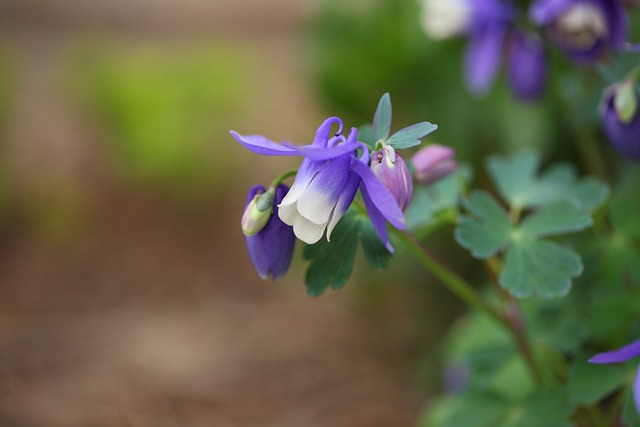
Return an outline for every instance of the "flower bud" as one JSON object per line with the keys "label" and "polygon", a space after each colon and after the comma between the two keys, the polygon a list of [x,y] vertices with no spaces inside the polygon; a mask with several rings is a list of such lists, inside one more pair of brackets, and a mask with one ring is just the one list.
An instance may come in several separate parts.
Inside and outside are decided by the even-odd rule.
{"label": "flower bud", "polygon": [[624,156],[636,160],[640,160],[640,113],[638,109],[638,104],[640,101],[640,96],[633,86],[626,82],[609,89],[605,94],[601,107],[601,113],[603,128],[610,142],[615,149]]}
{"label": "flower bud", "polygon": [[413,189],[413,185],[410,174],[405,162],[400,155],[396,153],[394,148],[389,145],[385,145],[382,149],[373,153],[371,163],[371,170],[377,177],[394,196],[396,199],[400,208],[404,211],[408,206],[412,196]]}
{"label": "flower bud", "polygon": [[[278,215],[278,206],[289,190],[287,186],[280,184],[277,189],[266,192],[263,186],[255,186],[250,190],[245,211],[253,210],[252,214],[258,212],[259,222],[263,221],[263,217],[267,217],[267,222],[254,234],[245,236],[248,253],[256,271],[261,278],[277,280],[285,275],[291,263],[295,242],[295,236],[292,227],[282,222]],[[265,208],[261,212],[260,207]],[[263,213],[268,212],[269,216]],[[252,203],[254,207],[250,209]]]}
{"label": "flower bud", "polygon": [[241,220],[241,224],[243,232],[246,236],[251,236],[256,234],[264,228],[272,214],[275,194],[275,190],[271,189],[266,192],[264,187],[258,185],[253,187],[249,192],[248,203],[246,207]]}
{"label": "flower bud", "polygon": [[445,177],[454,171],[458,165],[454,158],[455,154],[454,150],[448,147],[437,144],[432,144],[419,150],[411,159],[411,163],[414,169],[414,176],[417,182],[424,185],[430,185]]}
{"label": "flower bud", "polygon": [[529,101],[537,99],[542,93],[545,87],[547,74],[546,57],[542,40],[534,33],[514,32],[510,40],[508,59],[508,79],[511,89],[521,101]]}

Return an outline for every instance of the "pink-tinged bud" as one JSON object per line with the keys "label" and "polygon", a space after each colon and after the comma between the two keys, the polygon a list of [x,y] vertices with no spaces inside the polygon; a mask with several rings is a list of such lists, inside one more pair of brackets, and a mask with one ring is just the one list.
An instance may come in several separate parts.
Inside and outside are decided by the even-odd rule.
{"label": "pink-tinged bud", "polygon": [[387,145],[380,150],[373,153],[371,163],[371,170],[377,177],[394,196],[396,199],[400,208],[405,211],[411,200],[413,189],[413,185],[409,171],[405,162],[400,155],[396,153],[394,147]]}
{"label": "pink-tinged bud", "polygon": [[457,169],[458,165],[454,157],[455,153],[452,148],[436,144],[431,144],[415,153],[411,159],[411,163],[414,169],[414,176],[417,182],[424,185],[430,185],[445,177]]}

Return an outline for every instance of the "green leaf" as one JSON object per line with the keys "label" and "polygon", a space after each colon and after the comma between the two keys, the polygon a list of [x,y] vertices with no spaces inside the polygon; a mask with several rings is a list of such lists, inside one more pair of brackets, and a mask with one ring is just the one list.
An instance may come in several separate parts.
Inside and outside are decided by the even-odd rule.
{"label": "green leaf", "polygon": [[392,114],[391,102],[389,93],[385,93],[381,98],[378,105],[374,116],[373,125],[374,136],[376,140],[385,140],[389,137]]}
{"label": "green leaf", "polygon": [[575,205],[578,209],[589,212],[597,208],[605,201],[609,191],[607,186],[593,178],[589,177],[579,180],[574,167],[568,164],[558,164],[550,168],[538,177],[537,173],[540,163],[539,155],[530,151],[524,151],[508,157],[489,157],[487,167],[500,193],[512,208],[518,209],[540,207],[560,201],[568,201]]}
{"label": "green leaf", "polygon": [[636,407],[633,390],[630,388],[626,395],[622,411],[622,419],[626,427],[640,427],[640,415]]}
{"label": "green leaf", "polygon": [[447,420],[443,423],[443,427],[498,427],[508,411],[510,405],[503,399],[490,393],[468,392],[459,400],[455,409]]}
{"label": "green leaf", "polygon": [[465,248],[471,251],[472,255],[477,258],[487,258],[495,255],[508,244],[511,231],[511,224],[505,211],[491,195],[481,191],[474,191],[464,202],[465,206],[475,217],[461,216],[454,234],[456,241]]}
{"label": "green leaf", "polygon": [[437,215],[448,210],[454,210],[453,215],[457,216],[457,211],[458,201],[467,184],[471,178],[471,169],[466,165],[460,165],[455,172],[432,185],[426,186],[415,186],[411,203],[405,213],[405,217],[408,229],[415,233],[418,229],[434,225],[441,218]]}
{"label": "green leaf", "polygon": [[412,125],[401,130],[392,135],[388,140],[387,143],[397,149],[406,149],[420,144],[420,139],[424,137],[438,128],[438,126],[429,122],[423,122]]}
{"label": "green leaf", "polygon": [[561,297],[567,295],[571,287],[571,278],[578,276],[584,269],[580,258],[576,253],[553,242],[537,240],[522,234],[514,237],[506,257],[504,268],[499,278],[500,284],[516,297],[523,298],[535,294],[547,298]]}
{"label": "green leaf", "polygon": [[593,222],[589,216],[580,212],[573,204],[566,202],[557,202],[544,208],[544,209],[529,216],[521,223],[520,232],[537,237],[550,236],[583,230],[591,226]]}
{"label": "green leaf", "polygon": [[592,364],[587,361],[590,356],[584,355],[576,358],[571,364],[568,375],[568,390],[570,402],[574,406],[585,405],[592,405],[597,403],[623,385],[629,376],[629,367],[623,364]]}
{"label": "green leaf", "polygon": [[362,242],[365,258],[373,268],[382,269],[387,266],[391,256],[378,236],[367,215],[359,212],[354,209],[350,209],[337,224],[332,234],[332,239],[330,243],[323,239],[313,245],[306,245],[303,254],[304,258],[310,261],[305,277],[305,281],[308,292],[311,296],[318,296],[330,287],[335,290],[342,288],[347,282],[353,270],[358,242]]}
{"label": "green leaf", "polygon": [[503,424],[499,424],[500,427],[572,427],[569,411],[567,407],[567,399],[563,391],[557,387],[545,387],[536,391],[521,404],[513,408],[507,415],[506,420]]}

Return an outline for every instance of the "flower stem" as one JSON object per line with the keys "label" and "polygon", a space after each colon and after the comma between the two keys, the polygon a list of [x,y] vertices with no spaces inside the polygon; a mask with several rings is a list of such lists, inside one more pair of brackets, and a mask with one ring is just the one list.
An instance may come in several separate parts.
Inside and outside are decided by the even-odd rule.
{"label": "flower stem", "polygon": [[498,310],[483,299],[471,285],[446,266],[440,261],[427,249],[418,242],[412,235],[392,229],[394,235],[416,259],[419,263],[429,271],[437,278],[452,292],[466,303],[484,313],[505,327],[510,328],[507,319]]}
{"label": "flower stem", "polygon": [[296,175],[298,171],[296,168],[295,170],[291,170],[284,173],[280,175],[272,181],[270,187],[275,188],[279,186],[284,180],[288,178]]}
{"label": "flower stem", "polygon": [[593,136],[588,128],[583,127],[578,131],[577,138],[578,146],[584,163],[588,170],[598,178],[607,181],[608,175],[606,166],[603,160],[603,156],[598,147],[598,141]]}

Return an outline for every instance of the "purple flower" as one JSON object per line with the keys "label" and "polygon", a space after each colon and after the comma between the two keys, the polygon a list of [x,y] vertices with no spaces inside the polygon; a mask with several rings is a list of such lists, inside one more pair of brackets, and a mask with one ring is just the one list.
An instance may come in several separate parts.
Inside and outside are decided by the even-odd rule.
{"label": "purple flower", "polygon": [[[300,156],[304,158],[296,175],[294,183],[285,198],[280,202],[278,215],[284,223],[292,226],[296,236],[308,244],[316,243],[326,231],[328,241],[335,226],[352,203],[358,188],[362,191],[364,200],[371,219],[378,233],[389,250],[392,250],[386,234],[386,220],[399,229],[405,228],[404,216],[394,197],[369,168],[369,152],[364,144],[357,142],[357,130],[352,128],[347,138],[342,136],[343,124],[339,118],[331,117],[323,122],[317,131],[313,143],[305,146],[296,146],[286,142],[280,144],[258,135],[244,136],[231,130],[231,135],[241,144],[255,153],[266,155]],[[330,136],[330,131],[333,124],[338,124],[339,130],[334,136]],[[356,157],[357,149],[362,149],[361,157]]]}
{"label": "purple flower", "polygon": [[530,101],[539,97],[543,92],[546,82],[547,75],[546,62],[546,57],[542,40],[536,34],[531,32],[513,31],[511,34],[508,53],[508,81],[511,89],[520,100],[525,101]]}
{"label": "purple flower", "polygon": [[[613,351],[597,354],[589,360],[590,363],[601,364],[607,364],[624,362],[636,357],[640,356],[640,339],[628,345]],[[640,411],[640,369],[638,370],[634,384],[634,394],[636,407],[639,413]]]}
{"label": "purple flower", "polygon": [[621,84],[615,85],[606,92],[601,105],[601,115],[603,128],[611,144],[620,154],[631,159],[640,160],[640,107],[640,96],[635,90],[633,82],[624,82]]}
{"label": "purple flower", "polygon": [[448,175],[456,169],[458,165],[454,157],[455,153],[452,148],[436,144],[431,144],[417,151],[413,156],[410,161],[414,169],[414,176],[417,182],[424,185],[429,185],[434,183]]}
{"label": "purple flower", "polygon": [[514,10],[510,2],[499,0],[476,0],[470,3],[472,10],[467,31],[470,38],[465,55],[465,75],[467,84],[472,92],[480,95],[486,93],[492,85],[495,79],[501,63],[505,42],[509,28],[515,16]]}
{"label": "purple flower", "polygon": [[[291,263],[295,242],[295,238],[292,227],[282,222],[278,216],[278,208],[276,204],[280,203],[289,189],[286,185],[280,184],[275,191],[275,197],[270,199],[271,205],[261,211],[268,213],[268,219],[265,225],[254,234],[245,237],[248,253],[256,271],[263,280],[270,279],[277,280],[285,275]],[[258,211],[256,200],[266,191],[262,185],[256,185],[249,191],[245,207],[245,214],[249,211]],[[243,220],[243,230],[246,224]],[[243,219],[248,215],[243,215]]]}
{"label": "purple flower", "polygon": [[628,24],[623,5],[621,0],[538,0],[531,6],[530,13],[531,19],[538,24],[548,27],[550,35],[559,47],[576,62],[588,64],[599,59],[606,49],[617,49],[622,47],[628,35]]}
{"label": "purple flower", "polygon": [[396,199],[402,211],[405,211],[411,200],[413,189],[413,185],[411,176],[405,162],[392,146],[386,145],[383,149],[373,153],[371,163],[371,169],[378,178],[390,191]]}

